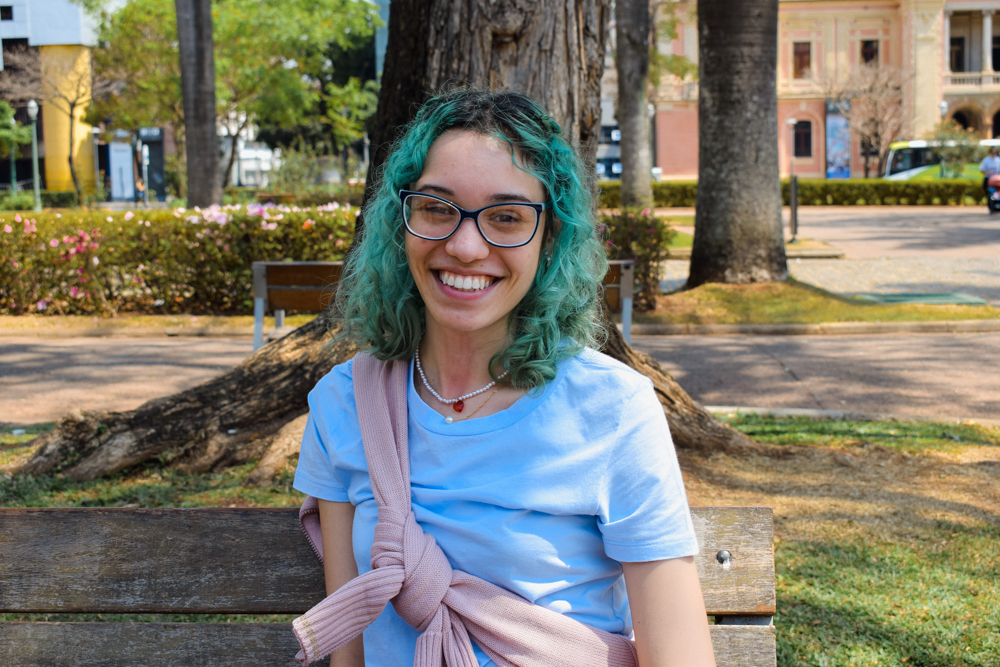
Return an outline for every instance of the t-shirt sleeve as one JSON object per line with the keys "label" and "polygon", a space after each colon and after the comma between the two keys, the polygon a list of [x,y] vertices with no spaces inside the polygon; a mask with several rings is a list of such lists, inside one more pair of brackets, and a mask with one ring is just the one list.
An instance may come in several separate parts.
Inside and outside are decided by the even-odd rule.
{"label": "t-shirt sleeve", "polygon": [[339,477],[331,455],[334,444],[323,411],[326,406],[321,405],[317,395],[321,390],[317,387],[309,396],[310,411],[303,436],[293,485],[296,490],[319,499],[336,502],[349,502],[348,489]]}
{"label": "t-shirt sleeve", "polygon": [[650,383],[645,380],[623,407],[615,445],[612,450],[603,484],[599,522],[607,556],[621,562],[644,562],[695,555],[699,549],[692,522],[679,466],[663,410]]}

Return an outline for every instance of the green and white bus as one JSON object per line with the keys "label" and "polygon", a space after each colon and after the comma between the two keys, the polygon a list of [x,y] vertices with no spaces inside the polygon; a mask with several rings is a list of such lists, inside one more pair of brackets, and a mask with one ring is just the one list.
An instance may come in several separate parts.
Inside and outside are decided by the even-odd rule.
{"label": "green and white bus", "polygon": [[[929,180],[942,178],[940,159],[934,149],[941,145],[940,142],[920,140],[893,142],[890,146],[884,177],[889,180]],[[965,164],[960,178],[983,179],[977,163]],[[991,147],[1000,147],[1000,139],[985,139],[978,143],[987,150]]]}

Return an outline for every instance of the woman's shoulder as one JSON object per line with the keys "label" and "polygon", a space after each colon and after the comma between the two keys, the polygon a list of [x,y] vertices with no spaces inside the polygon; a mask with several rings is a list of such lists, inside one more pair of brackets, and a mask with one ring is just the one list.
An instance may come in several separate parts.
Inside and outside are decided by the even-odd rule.
{"label": "woman's shoulder", "polygon": [[346,408],[352,412],[355,406],[353,380],[353,358],[335,366],[319,380],[309,394],[309,409],[315,415],[321,415],[326,414],[333,410],[342,411]]}
{"label": "woman's shoulder", "polygon": [[648,378],[613,358],[591,348],[584,348],[581,352],[563,361],[560,365],[559,374],[568,391],[575,395],[574,402],[580,401],[581,395],[594,397],[606,405],[628,402],[636,393],[648,390],[652,393],[652,383]]}
{"label": "woman's shoulder", "polygon": [[576,355],[566,360],[566,370],[580,376],[588,376],[594,380],[605,383],[612,383],[623,387],[630,387],[634,389],[645,384],[650,384],[649,379],[635,370],[610,356],[586,346]]}

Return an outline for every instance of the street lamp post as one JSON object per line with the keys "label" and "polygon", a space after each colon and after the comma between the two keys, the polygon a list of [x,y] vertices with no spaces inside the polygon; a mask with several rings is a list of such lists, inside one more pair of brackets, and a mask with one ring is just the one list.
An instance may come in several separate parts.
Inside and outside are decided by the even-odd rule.
{"label": "street lamp post", "polygon": [[99,139],[101,130],[97,127],[92,127],[93,149],[93,156],[95,179],[95,190],[99,192],[101,188],[102,181],[99,166]]}
{"label": "street lamp post", "polygon": [[789,194],[791,242],[793,243],[797,242],[797,206],[798,202],[797,189],[797,176],[794,175],[794,166],[793,168],[795,149],[795,127],[798,119],[790,118],[786,122],[790,129],[789,160],[790,189]]}
{"label": "street lamp post", "polygon": [[37,127],[37,119],[39,108],[37,103],[33,99],[28,102],[27,108],[32,128],[32,158],[33,178],[34,200],[34,211],[42,211],[40,192],[40,182],[38,162]]}
{"label": "street lamp post", "polygon": [[142,175],[144,187],[143,194],[144,203],[148,208],[149,202],[149,190],[150,190],[148,174],[149,158],[149,149],[148,144],[143,144],[141,149],[142,163]]}
{"label": "street lamp post", "polygon": [[[15,152],[16,154],[16,144],[12,139],[10,146],[10,186],[12,195],[17,194],[18,191],[17,186],[16,163]],[[16,130],[17,124],[15,117],[11,117],[10,122],[12,130]]]}

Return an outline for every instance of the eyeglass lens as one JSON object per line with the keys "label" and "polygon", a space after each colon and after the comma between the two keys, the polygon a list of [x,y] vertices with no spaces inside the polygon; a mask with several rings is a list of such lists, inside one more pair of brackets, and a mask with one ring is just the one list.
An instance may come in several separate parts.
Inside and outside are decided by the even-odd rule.
{"label": "eyeglass lens", "polygon": [[[513,203],[490,207],[480,212],[478,221],[480,229],[489,242],[499,245],[516,245],[525,243],[533,236],[537,221],[537,211],[530,206]],[[403,208],[406,223],[414,234],[430,239],[440,239],[449,236],[461,222],[461,215],[458,209],[447,202],[435,198],[416,195],[406,196]]]}

